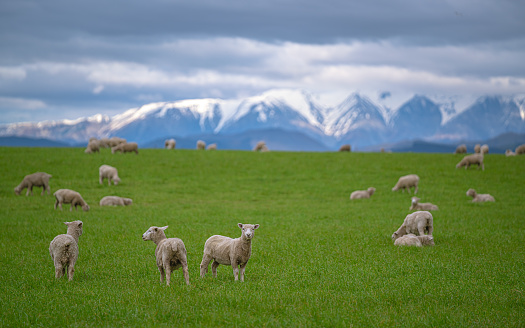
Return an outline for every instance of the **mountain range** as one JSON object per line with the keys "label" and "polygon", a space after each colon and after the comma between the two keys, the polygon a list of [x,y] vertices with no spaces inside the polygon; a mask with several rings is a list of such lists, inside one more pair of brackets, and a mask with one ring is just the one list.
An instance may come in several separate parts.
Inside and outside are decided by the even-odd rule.
{"label": "mountain range", "polygon": [[327,106],[320,103],[315,96],[304,90],[271,90],[257,96],[231,100],[213,99],[195,99],[147,104],[111,117],[100,114],[90,117],[73,120],[49,121],[34,123],[15,123],[0,125],[0,137],[12,137],[41,138],[71,145],[86,144],[90,137],[98,138],[116,136],[137,142],[142,147],[162,146],[165,138],[176,138],[179,145],[199,139],[218,144],[219,149],[249,149],[259,140],[271,140],[278,150],[333,150],[344,144],[351,144],[353,149],[361,149],[387,143],[391,144],[411,140],[421,140],[432,143],[454,144],[467,140],[485,140],[507,133],[525,134],[525,96],[483,96],[459,109],[458,98],[434,97],[416,94],[396,108],[373,101],[365,95],[353,93],[336,106]]}

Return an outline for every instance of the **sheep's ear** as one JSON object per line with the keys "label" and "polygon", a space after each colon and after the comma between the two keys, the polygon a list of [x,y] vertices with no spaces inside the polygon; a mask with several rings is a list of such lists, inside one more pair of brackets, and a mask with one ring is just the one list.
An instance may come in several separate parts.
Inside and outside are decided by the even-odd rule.
{"label": "sheep's ear", "polygon": [[79,222],[78,225],[78,227],[82,228],[83,224],[83,222]]}
{"label": "sheep's ear", "polygon": [[169,227],[167,226],[163,226],[165,227],[158,228],[164,231],[165,230]]}
{"label": "sheep's ear", "polygon": [[242,229],[243,228],[243,224],[242,223],[238,223],[238,227]]}
{"label": "sheep's ear", "polygon": [[64,224],[69,226],[71,223],[72,222],[64,222]]}
{"label": "sheep's ear", "polygon": [[254,226],[254,230],[259,228],[259,224],[255,224]]}

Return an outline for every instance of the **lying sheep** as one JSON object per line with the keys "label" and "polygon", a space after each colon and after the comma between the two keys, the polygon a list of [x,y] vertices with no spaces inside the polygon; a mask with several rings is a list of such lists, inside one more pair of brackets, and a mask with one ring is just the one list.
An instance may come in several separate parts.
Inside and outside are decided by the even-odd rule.
{"label": "lying sheep", "polygon": [[416,194],[418,190],[419,177],[415,174],[411,174],[409,175],[403,176],[399,178],[398,182],[396,184],[392,189],[392,191],[396,191],[400,189],[404,190],[403,191],[404,193],[405,188],[410,194],[410,188],[414,186],[414,194]]}
{"label": "lying sheep", "polygon": [[477,155],[478,154],[481,152],[481,148],[480,144],[476,144],[474,147],[474,151]]}
{"label": "lying sheep", "polygon": [[67,234],[62,234],[55,237],[51,242],[49,247],[49,251],[54,263],[55,271],[55,276],[57,279],[63,276],[67,270],[68,279],[70,282],[73,278],[75,264],[78,258],[79,251],[78,244],[80,235],[82,235],[82,229],[83,225],[82,221],[74,221],[72,222],[64,222],[67,226]]}
{"label": "lying sheep", "polygon": [[352,192],[350,196],[350,200],[357,199],[365,198],[369,198],[373,195],[376,190],[375,188],[371,187],[366,190],[359,190]]}
{"label": "lying sheep", "polygon": [[217,146],[216,143],[215,143],[208,145],[207,150],[217,150]]}
{"label": "lying sheep", "polygon": [[478,165],[478,170],[480,167],[483,171],[484,170],[484,166],[483,159],[484,157],[482,153],[478,153],[480,154],[473,154],[465,156],[456,166],[456,168],[459,168],[465,166],[465,170],[466,169],[472,165]]}
{"label": "lying sheep", "polygon": [[516,147],[515,152],[518,155],[525,154],[525,144],[523,144]]}
{"label": "lying sheep", "polygon": [[401,226],[397,231],[393,233],[392,238],[394,241],[400,237],[411,233],[416,235],[423,236],[426,232],[431,236],[433,232],[433,218],[431,213],[427,211],[418,211],[407,215],[404,220],[403,224]]}
{"label": "lying sheep", "polygon": [[455,154],[460,154],[467,153],[467,148],[465,144],[460,144],[462,145],[458,145],[455,151]]}
{"label": "lying sheep", "polygon": [[516,156],[516,153],[511,150],[512,149],[507,149],[505,153],[505,154],[507,157],[512,156]]}
{"label": "lying sheep", "polygon": [[87,147],[84,152],[87,153],[93,153],[97,152],[100,153],[99,144],[99,143],[96,139],[94,140],[90,140],[87,146]]}
{"label": "lying sheep", "polygon": [[173,139],[167,139],[165,142],[165,148],[168,149],[175,149],[176,145],[176,141]]}
{"label": "lying sheep", "polygon": [[118,172],[116,168],[108,165],[101,165],[99,168],[99,182],[101,185],[106,177],[108,181],[108,185],[111,185],[112,180],[114,185],[118,185],[118,184],[121,180],[118,175]]}
{"label": "lying sheep", "polygon": [[61,211],[62,209],[62,204],[71,204],[70,211],[72,211],[74,206],[77,211],[77,206],[81,206],[84,211],[89,211],[90,207],[89,206],[78,192],[68,189],[58,189],[54,194],[56,201],[54,207],[55,210],[57,207],[57,204]]}
{"label": "lying sheep", "polygon": [[44,195],[46,189],[49,196],[50,192],[49,179],[53,176],[44,172],[38,172],[25,176],[22,181],[18,186],[14,188],[15,195],[20,195],[21,191],[27,187],[26,196],[30,194],[33,195],[32,190],[34,186],[43,188],[41,195]]}
{"label": "lying sheep", "polygon": [[207,239],[204,246],[203,258],[200,267],[200,271],[201,277],[204,277],[208,270],[209,263],[213,260],[212,267],[212,273],[215,278],[217,275],[217,268],[220,264],[232,266],[235,281],[239,280],[239,267],[240,269],[240,279],[242,283],[244,280],[244,274],[247,263],[251,255],[251,242],[254,236],[254,230],[259,228],[259,224],[244,224],[238,223],[239,228],[241,228],[242,232],[241,237],[234,239],[219,235],[214,235]]}
{"label": "lying sheep", "polygon": [[113,154],[117,152],[127,153],[128,152],[136,152],[134,153],[138,154],[138,144],[135,142],[132,142],[128,143],[121,143],[116,146],[112,147],[111,150]]}
{"label": "lying sheep", "polygon": [[417,236],[413,234],[407,234],[409,235],[402,236],[395,240],[394,245],[401,246],[415,246],[419,247],[426,246],[433,246],[435,245],[434,240],[432,235],[429,235]]}
{"label": "lying sheep", "polygon": [[467,196],[473,197],[472,203],[473,202],[484,202],[488,201],[495,202],[495,198],[489,194],[477,194],[477,193],[474,189],[470,188],[466,193]]}
{"label": "lying sheep", "polygon": [[166,282],[169,287],[170,283],[171,277],[171,272],[181,267],[182,267],[185,281],[187,285],[190,285],[187,261],[187,252],[184,244],[182,240],[178,238],[167,238],[164,232],[169,226],[161,227],[152,226],[143,234],[142,239],[145,241],[151,240],[157,245],[155,251],[156,261],[160,275],[160,282],[164,283],[164,275],[166,278]]}
{"label": "lying sheep", "polygon": [[339,149],[339,152],[351,152],[351,145],[347,144],[342,145]]}
{"label": "lying sheep", "polygon": [[480,151],[481,154],[488,154],[489,152],[489,146],[486,144],[485,144],[481,146]]}
{"label": "lying sheep", "polygon": [[100,206],[124,206],[131,205],[133,201],[129,198],[125,198],[117,196],[104,196],[100,201]]}
{"label": "lying sheep", "polygon": [[435,210],[439,210],[438,206],[431,203],[419,203],[420,198],[416,197],[412,197],[411,204],[411,208],[410,206],[409,210],[428,210],[426,211]]}
{"label": "lying sheep", "polygon": [[205,150],[206,146],[206,143],[204,141],[200,140],[198,140],[197,143],[196,149],[199,150]]}

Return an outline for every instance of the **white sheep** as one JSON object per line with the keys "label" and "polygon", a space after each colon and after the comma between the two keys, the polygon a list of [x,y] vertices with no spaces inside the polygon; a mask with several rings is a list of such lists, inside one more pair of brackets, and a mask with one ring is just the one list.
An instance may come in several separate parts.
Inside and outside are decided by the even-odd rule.
{"label": "white sheep", "polygon": [[481,146],[480,151],[481,154],[485,154],[489,153],[489,146],[486,144],[485,144]]}
{"label": "white sheep", "polygon": [[62,211],[62,204],[71,204],[70,211],[72,211],[74,206],[77,211],[77,206],[81,206],[84,211],[89,211],[90,207],[89,206],[78,192],[68,189],[58,189],[54,194],[56,199],[54,209],[58,206]]}
{"label": "white sheep", "polygon": [[419,203],[420,199],[421,198],[416,197],[412,197],[411,202],[411,208],[410,206],[409,210],[426,210],[428,211],[433,210],[439,210],[438,206],[431,203]]}
{"label": "white sheep", "polygon": [[157,245],[155,251],[156,261],[160,275],[160,282],[164,283],[164,277],[166,277],[166,282],[168,286],[170,285],[171,275],[172,271],[176,270],[182,266],[185,281],[187,285],[190,285],[187,261],[187,252],[184,244],[182,240],[178,238],[167,238],[164,232],[169,226],[160,227],[152,226],[143,234],[142,239],[145,241],[151,240]]}
{"label": "white sheep", "polygon": [[467,196],[473,197],[472,203],[473,202],[484,202],[488,201],[495,202],[495,198],[489,194],[478,194],[475,190],[471,188],[466,193]]}
{"label": "white sheep", "polygon": [[254,148],[253,151],[263,151],[263,149],[267,148],[267,147],[264,141],[259,141]]}
{"label": "white sheep", "polygon": [[517,146],[515,150],[515,153],[518,155],[525,154],[525,144],[523,144],[518,146]]}
{"label": "white sheep", "polygon": [[417,236],[413,234],[409,234],[401,237],[395,240],[394,245],[401,246],[415,246],[419,247],[426,246],[434,246],[435,244],[434,240],[432,235],[429,235]]}
{"label": "white sheep", "polygon": [[484,157],[482,152],[477,154],[473,154],[465,156],[456,166],[456,168],[459,168],[465,166],[465,169],[469,168],[471,164],[472,165],[478,165],[478,170],[480,167],[483,171],[484,169],[484,165],[483,161]]}
{"label": "white sheep", "polygon": [[113,154],[117,152],[127,153],[128,152],[135,152],[137,155],[138,153],[138,145],[136,142],[132,142],[128,143],[127,142],[123,142],[111,148],[111,150]]}
{"label": "white sheep", "polygon": [[211,144],[207,146],[207,150],[217,150],[217,145],[218,144],[214,143],[212,144]]}
{"label": "white sheep", "polygon": [[108,185],[111,185],[112,180],[114,185],[118,185],[118,184],[121,180],[118,175],[118,172],[116,168],[111,166],[107,165],[104,164],[99,167],[99,182],[101,185],[106,177],[108,181]]}
{"label": "white sheep", "polygon": [[205,150],[206,146],[206,143],[204,141],[200,140],[198,140],[197,143],[196,149],[199,150]]}
{"label": "white sheep", "polygon": [[15,195],[20,195],[23,189],[27,188],[26,195],[27,197],[29,194],[33,195],[32,190],[34,186],[43,188],[41,195],[44,195],[46,189],[49,196],[50,192],[49,179],[53,176],[49,174],[44,172],[38,172],[25,176],[22,181],[18,186],[14,188]]}
{"label": "white sheep", "polygon": [[458,145],[455,151],[455,154],[460,154],[467,153],[467,148],[465,144],[460,144],[462,145]]}
{"label": "white sheep", "polygon": [[112,148],[120,144],[128,142],[126,141],[128,140],[121,138],[117,137],[113,137],[109,139],[107,139],[107,143],[110,148]]}
{"label": "white sheep", "polygon": [[357,199],[365,198],[369,198],[373,195],[376,190],[375,188],[371,187],[366,190],[359,190],[352,192],[350,196],[350,200]]}
{"label": "white sheep", "polygon": [[403,191],[404,193],[405,188],[410,194],[410,188],[414,186],[414,194],[416,194],[418,190],[419,177],[415,174],[411,174],[409,175],[403,176],[399,178],[398,182],[396,184],[392,189],[392,191],[396,191],[400,189],[404,190]]}
{"label": "white sheep", "polygon": [[480,144],[476,144],[474,147],[474,151],[477,155],[478,154],[481,152],[481,148]]}
{"label": "white sheep", "polygon": [[99,152],[100,154],[99,143],[96,139],[94,140],[90,140],[87,146],[87,147],[84,152],[87,153],[92,153]]}
{"label": "white sheep", "polygon": [[339,148],[339,152],[351,152],[351,145],[349,144],[345,144],[343,145]]}
{"label": "white sheep", "polygon": [[418,211],[407,215],[405,218],[403,223],[397,231],[393,233],[392,238],[394,241],[400,237],[411,233],[416,235],[423,236],[426,232],[430,235],[432,235],[433,229],[433,218],[431,213],[427,211]]}
{"label": "white sheep", "polygon": [[516,156],[516,153],[511,150],[512,149],[507,149],[505,153],[505,154],[507,157],[512,156]]}
{"label": "white sheep", "polygon": [[100,201],[100,206],[124,206],[131,205],[133,201],[129,198],[125,198],[117,196],[104,196]]}
{"label": "white sheep", "polygon": [[68,279],[70,282],[73,278],[75,264],[78,258],[79,251],[78,244],[80,235],[82,235],[82,229],[83,225],[82,221],[74,221],[72,222],[64,222],[67,226],[67,234],[61,234],[55,237],[51,242],[49,247],[49,251],[54,263],[55,271],[55,276],[57,279],[63,276],[67,270]]}
{"label": "white sheep", "polygon": [[212,273],[215,278],[217,275],[217,268],[220,264],[225,265],[231,265],[233,270],[235,281],[239,280],[239,270],[240,272],[240,281],[243,282],[246,265],[251,255],[251,243],[254,236],[254,230],[259,228],[259,224],[244,224],[238,223],[239,228],[241,228],[242,232],[241,237],[233,239],[232,238],[219,235],[214,235],[207,239],[204,246],[203,258],[200,267],[200,271],[201,277],[204,277],[208,270],[209,263],[213,260],[212,267]]}
{"label": "white sheep", "polygon": [[176,145],[176,143],[175,139],[169,139],[165,140],[165,148],[168,149],[175,149]]}

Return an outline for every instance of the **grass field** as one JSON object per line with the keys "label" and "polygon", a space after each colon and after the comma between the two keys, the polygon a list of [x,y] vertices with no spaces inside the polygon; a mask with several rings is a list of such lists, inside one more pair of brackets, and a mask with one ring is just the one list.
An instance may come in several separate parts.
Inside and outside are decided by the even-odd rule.
{"label": "grass field", "polygon": [[[0,194],[0,302],[2,327],[95,326],[161,327],[166,326],[294,326],[507,327],[525,327],[525,189],[525,156],[509,157],[488,154],[485,158],[485,171],[454,169],[462,156],[449,154],[254,152],[142,149],[139,154],[111,154],[107,148],[100,154],[86,155],[81,148],[0,148],[0,171],[2,175]],[[244,283],[234,282],[231,267],[219,266],[217,278],[198,276],[204,241],[213,234],[240,237],[239,223],[258,223]],[[423,248],[395,247],[390,236],[401,224],[408,213],[411,194],[390,191],[400,175],[416,173],[421,178],[418,196],[425,202],[437,204],[441,210],[433,212],[435,246]],[[187,247],[191,286],[185,286],[181,269],[173,273],[171,287],[160,284],[154,254],[155,245],[140,238],[151,225],[168,226],[166,236],[181,238]],[[84,233],[79,240],[80,252],[73,281],[56,280],[48,246],[54,236],[67,232],[63,221],[84,221]],[[41,188],[35,188],[33,197],[16,196],[13,191],[25,175],[42,170],[52,175],[51,189],[69,188],[80,192],[91,207],[90,212],[53,210],[54,196],[40,196]],[[98,184],[98,166],[108,164],[118,168],[122,182],[117,187]],[[134,199],[133,206],[112,208],[98,206],[99,199],[109,194]],[[468,188],[493,195],[497,202],[474,204],[465,194]],[[371,199],[349,201],[350,192],[371,187],[378,189]]]}

